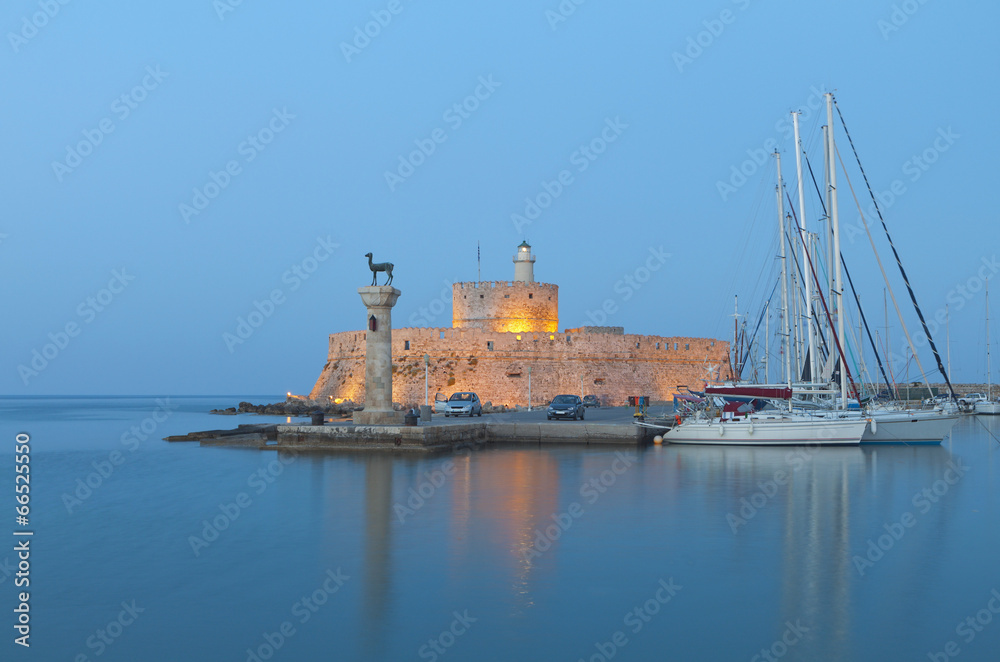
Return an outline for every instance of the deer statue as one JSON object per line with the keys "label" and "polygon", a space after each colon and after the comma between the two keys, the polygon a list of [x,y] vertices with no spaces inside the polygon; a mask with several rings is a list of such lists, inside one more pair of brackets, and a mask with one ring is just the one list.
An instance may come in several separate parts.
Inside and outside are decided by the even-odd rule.
{"label": "deer statue", "polygon": [[393,274],[393,264],[389,262],[377,263],[373,263],[372,260],[373,254],[369,252],[364,256],[368,258],[369,267],[372,272],[373,276],[372,286],[376,286],[377,273],[381,271],[386,272],[388,279],[385,285],[391,285]]}

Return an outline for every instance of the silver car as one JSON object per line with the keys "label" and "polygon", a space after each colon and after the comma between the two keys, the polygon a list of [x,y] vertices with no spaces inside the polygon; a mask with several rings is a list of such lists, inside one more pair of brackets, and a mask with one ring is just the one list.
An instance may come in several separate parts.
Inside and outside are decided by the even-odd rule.
{"label": "silver car", "polygon": [[482,413],[482,406],[477,394],[473,392],[458,392],[451,395],[444,408],[446,417],[453,415],[455,416],[464,415],[481,417]]}

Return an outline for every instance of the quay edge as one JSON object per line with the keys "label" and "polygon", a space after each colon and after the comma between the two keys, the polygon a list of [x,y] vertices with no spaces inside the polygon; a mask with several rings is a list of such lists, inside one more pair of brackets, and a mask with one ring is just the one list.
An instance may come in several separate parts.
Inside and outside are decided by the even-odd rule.
{"label": "quay edge", "polygon": [[347,425],[311,426],[278,425],[276,443],[260,444],[259,448],[300,451],[357,450],[433,451],[454,449],[469,445],[492,444],[581,445],[597,444],[642,445],[651,442],[655,431],[630,424],[586,423],[573,424],[546,422],[494,422],[484,421],[464,424],[405,426],[363,426]]}

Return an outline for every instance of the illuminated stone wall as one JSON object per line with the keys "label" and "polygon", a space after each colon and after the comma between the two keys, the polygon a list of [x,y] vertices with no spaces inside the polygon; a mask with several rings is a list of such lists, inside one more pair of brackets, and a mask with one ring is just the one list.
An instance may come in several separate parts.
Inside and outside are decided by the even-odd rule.
{"label": "illuminated stone wall", "polygon": [[[561,393],[599,395],[607,404],[624,405],[629,395],[648,395],[654,400],[670,400],[681,385],[699,389],[705,381],[728,377],[728,343],[709,339],[604,333],[496,332],[473,327],[439,329],[407,328],[393,329],[393,393],[395,402],[408,404],[424,402],[424,354],[430,357],[428,376],[430,400],[434,394],[468,390],[477,392],[484,401],[511,406],[528,403],[528,366],[531,370],[532,403],[538,405]],[[311,397],[364,401],[364,331],[336,333],[329,336],[328,361],[311,393]]]}
{"label": "illuminated stone wall", "polygon": [[506,332],[555,332],[558,328],[558,286],[551,284],[532,282],[487,281],[455,283],[453,287],[453,328],[479,328],[487,331]]}

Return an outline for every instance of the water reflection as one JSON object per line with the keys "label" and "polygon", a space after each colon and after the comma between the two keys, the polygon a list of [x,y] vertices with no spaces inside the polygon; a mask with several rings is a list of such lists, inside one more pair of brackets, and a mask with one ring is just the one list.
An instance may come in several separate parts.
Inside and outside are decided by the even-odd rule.
{"label": "water reflection", "polygon": [[[956,492],[924,511],[915,506],[914,495],[940,481],[949,463],[961,460],[945,446],[863,448],[814,448],[670,447],[638,451],[636,465],[617,477],[615,486],[593,507],[580,496],[579,486],[607,471],[615,452],[574,449],[492,448],[437,457],[404,458],[376,455],[355,460],[364,470],[364,582],[361,609],[365,625],[363,646],[369,659],[383,659],[391,633],[384,630],[391,614],[408,578],[393,576],[393,552],[434,560],[451,584],[444,610],[455,608],[454,595],[474,605],[480,598],[466,586],[490,587],[489,600],[515,620],[537,607],[536,596],[562,585],[582,567],[613,549],[619,560],[654,548],[662,558],[649,572],[662,572],[682,559],[707,590],[715,590],[736,604],[760,606],[744,626],[755,636],[779,636],[786,621],[810,628],[795,653],[818,659],[855,659],[867,644],[861,631],[892,628],[899,619],[922,620],[925,607],[941,589],[934,581],[913,582],[913,578],[944,574],[947,555],[941,551],[950,537],[963,483],[948,487]],[[877,540],[908,511],[918,519],[873,568],[859,566],[871,540]],[[583,503],[587,511],[579,526],[563,533],[541,554],[532,554],[539,534],[574,502]],[[448,477],[404,525],[393,506],[445,468]],[[633,540],[615,536],[620,520],[644,525]],[[876,605],[873,613],[858,610],[858,603]],[[706,553],[706,542],[719,547]]]}
{"label": "water reflection", "polygon": [[[908,593],[906,600],[887,599],[892,609],[878,619],[905,617],[933,598],[929,582],[912,582],[912,578],[938,572],[943,558],[937,542],[949,536],[949,520],[959,500],[941,498],[928,509],[915,495],[939,481],[950,462],[957,461],[949,451],[939,446],[889,446],[881,448],[808,448],[788,449],[721,447],[671,449],[678,472],[677,482],[687,489],[697,485],[707,492],[723,488],[730,511],[730,523],[738,537],[754,543],[771,543],[767,522],[780,525],[780,580],[781,608],[774,620],[779,623],[801,621],[813,629],[809,637],[825,657],[850,660],[857,652],[852,636],[865,624],[857,622],[856,603],[872,564],[866,564],[869,542],[892,531],[907,538],[893,538],[890,549],[872,553],[872,557],[893,559],[879,568],[882,594],[898,597]],[[917,519],[913,528],[896,525],[907,511]],[[735,554],[753,553],[738,542],[732,547]],[[888,537],[880,542],[888,547]]]}
{"label": "water reflection", "polygon": [[504,449],[467,454],[455,460],[456,466],[451,510],[455,562],[467,562],[474,558],[477,550],[490,549],[505,550],[501,559],[515,603],[513,608],[515,613],[532,606],[531,586],[534,564],[529,551],[535,543],[536,530],[552,523],[551,517],[559,508],[560,466],[549,453],[533,449]]}
{"label": "water reflection", "polygon": [[378,454],[365,458],[365,490],[364,591],[362,599],[363,622],[367,623],[363,645],[367,659],[382,659],[386,640],[384,625],[389,608],[388,601],[392,577],[391,560],[392,528],[390,519],[393,515],[393,472],[394,460],[390,455]]}
{"label": "water reflection", "polygon": [[[280,455],[284,472],[261,493],[247,486],[247,476],[272,462],[271,454],[149,442],[69,517],[60,495],[118,448],[121,432],[156,406],[148,399],[73,408],[45,420],[46,400],[26,418],[0,406],[11,429],[29,425],[39,444],[37,475],[52,488],[39,490],[32,509],[62,542],[40,547],[39,558],[51,575],[32,595],[41,620],[63,625],[38,642],[42,659],[72,659],[114,606],[135,595],[150,617],[125,634],[107,659],[246,659],[243,650],[290,618],[298,632],[281,652],[284,659],[413,660],[422,644],[448,626],[453,610],[466,610],[480,620],[442,660],[587,659],[622,625],[625,611],[651,596],[659,578],[675,576],[684,591],[658,614],[616,659],[749,659],[782,634],[786,620],[811,629],[781,660],[919,660],[956,638],[955,623],[983,608],[1000,579],[995,556],[1000,546],[1000,442],[1000,418],[965,417],[941,447],[826,448],[795,456],[792,449],[698,448],[494,447],[452,455],[316,454]],[[186,540],[239,491],[249,491],[254,503],[196,559]],[[353,579],[305,625],[289,612],[292,603],[315,589],[326,570],[340,568]],[[540,556],[529,555],[537,534],[578,501],[587,512]],[[637,459],[595,503],[582,497],[580,487],[608,470],[619,450]],[[1000,643],[1000,619],[969,643],[961,639],[962,661],[994,660]],[[394,508],[449,462],[454,471],[404,523]],[[165,435],[219,426],[218,418],[181,409],[161,429]],[[871,567],[856,565],[881,536],[887,547]],[[899,540],[888,534],[906,512],[916,519]],[[727,515],[740,516],[744,498],[755,509],[735,531]],[[943,482],[950,463],[969,468],[961,481]],[[913,500],[927,489],[941,493],[924,508]],[[10,455],[0,465],[13,472]]]}
{"label": "water reflection", "polygon": [[828,631],[824,647],[838,659],[849,659],[851,623],[851,547],[850,520],[852,513],[851,483],[853,478],[864,472],[864,457],[860,448],[810,448],[791,458],[793,464],[800,458],[805,460],[798,472],[792,467],[792,479],[789,485],[783,541],[782,611],[786,619],[794,623],[797,619]]}

